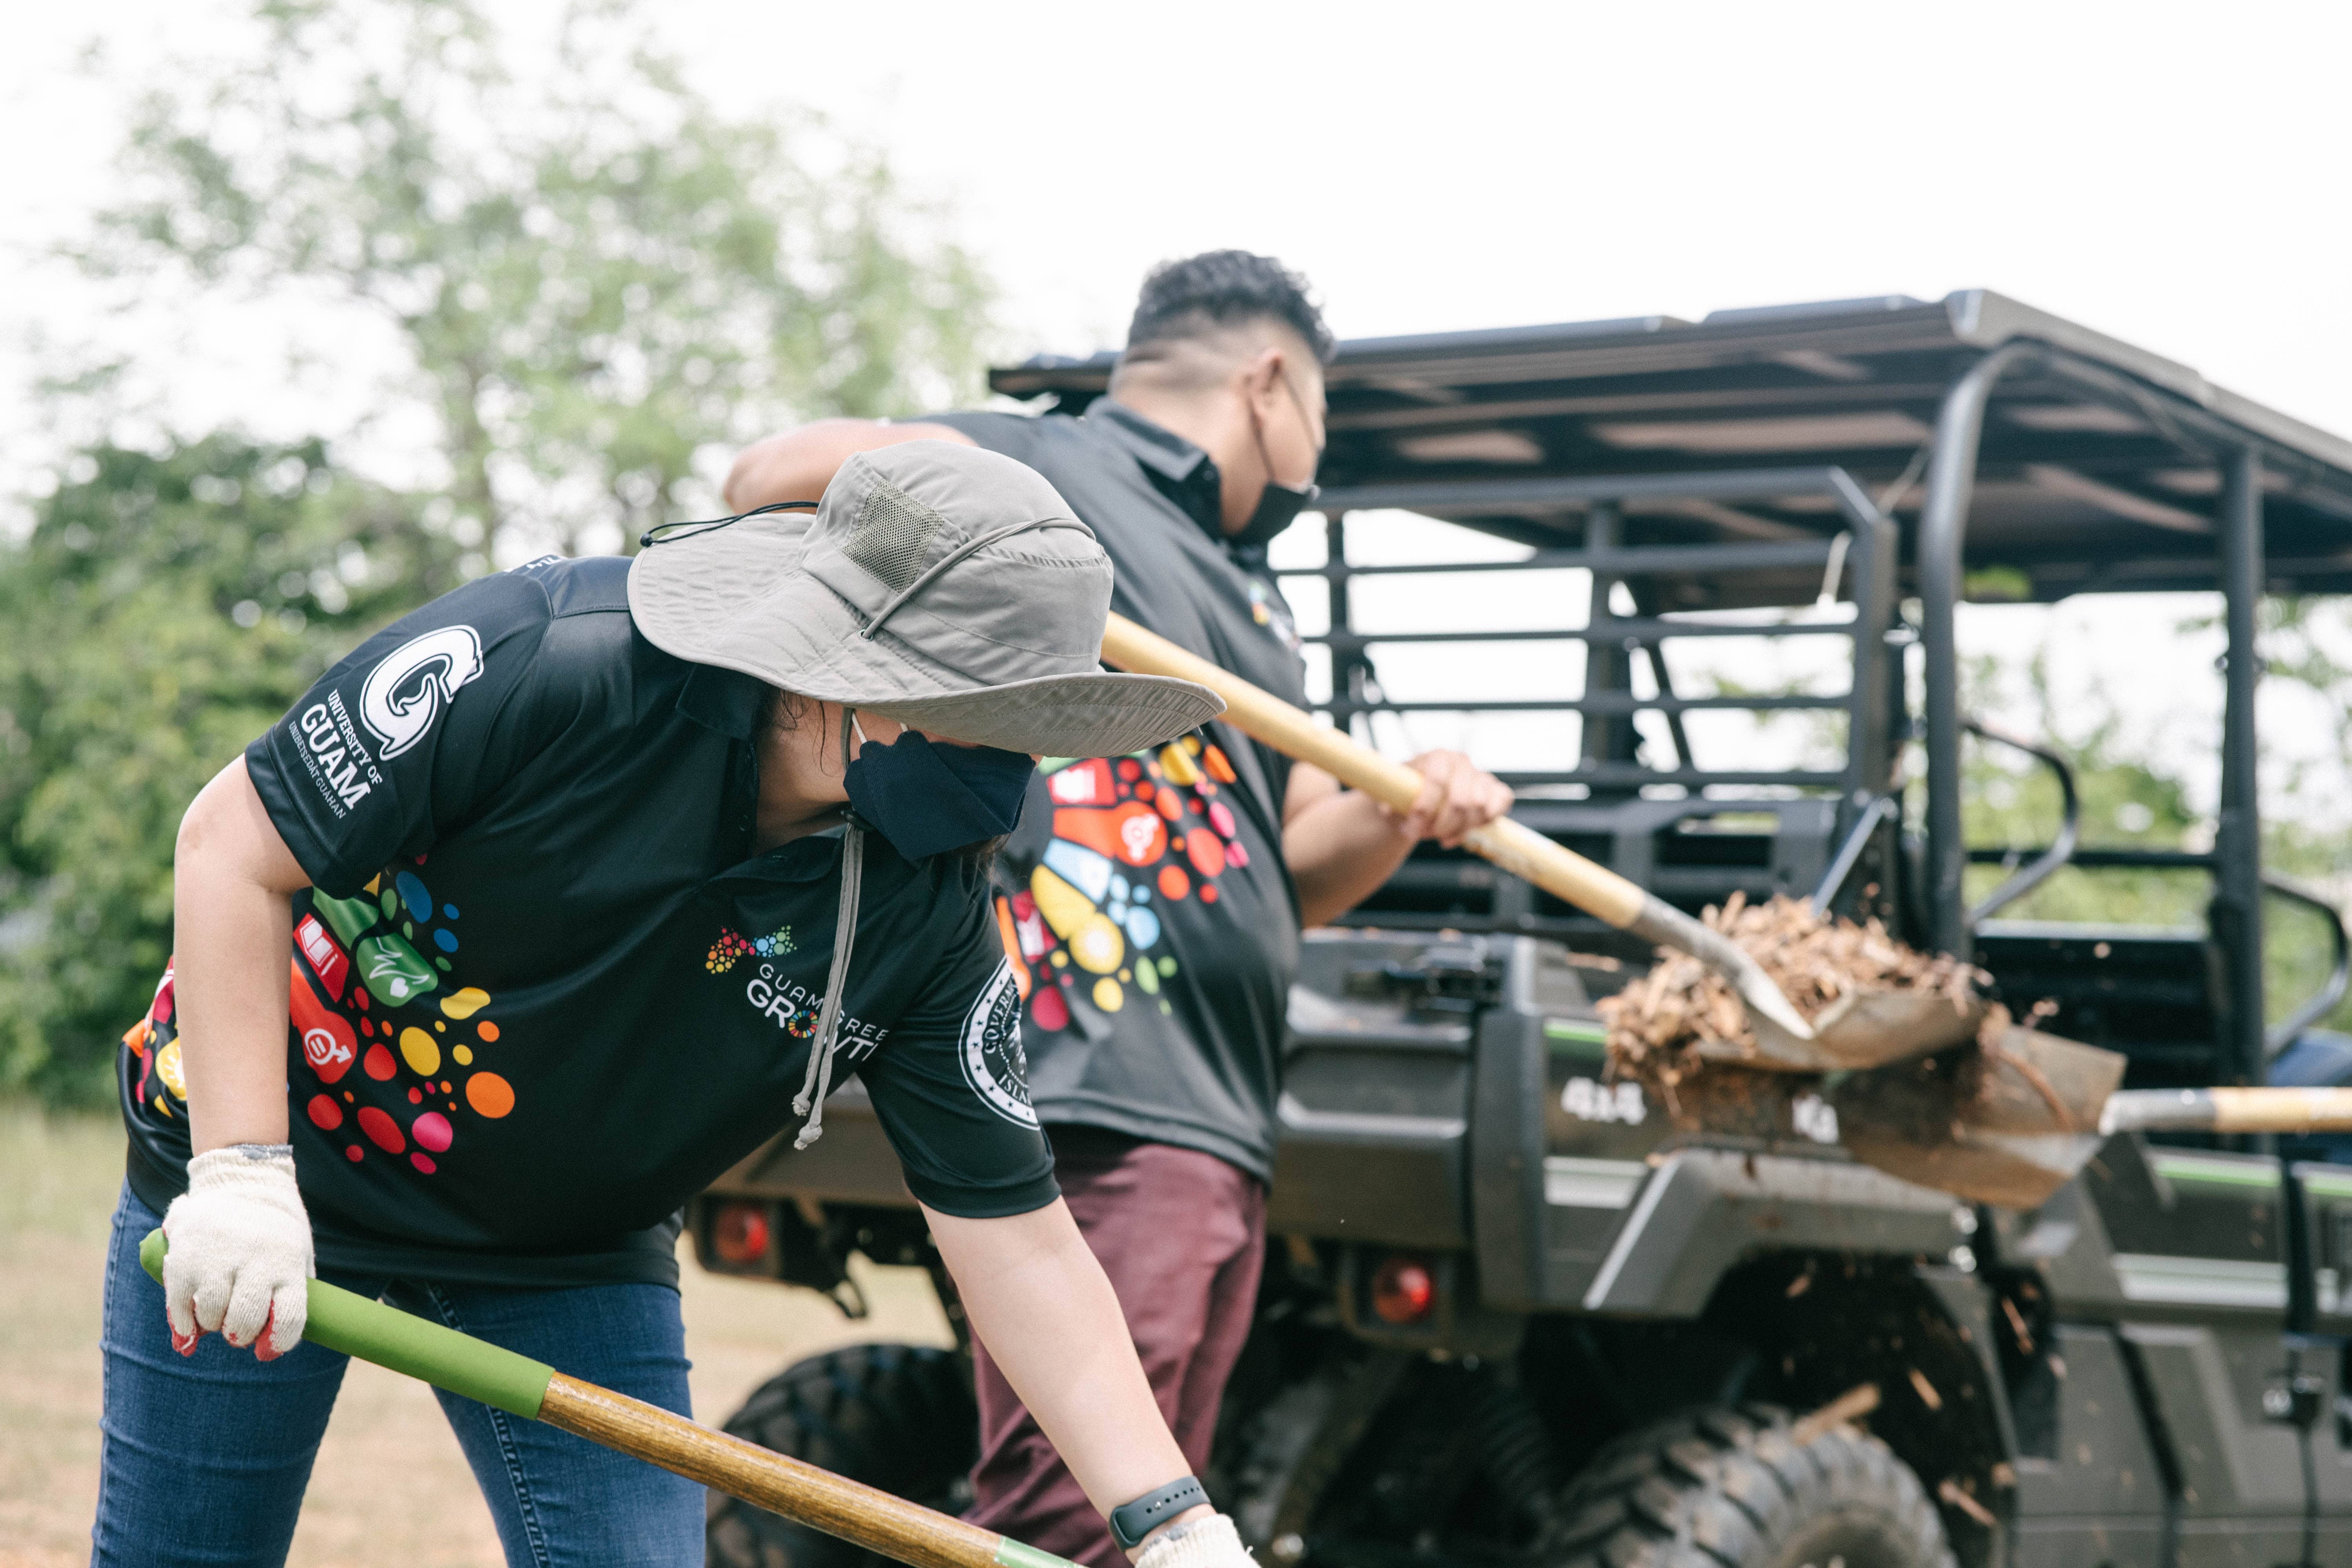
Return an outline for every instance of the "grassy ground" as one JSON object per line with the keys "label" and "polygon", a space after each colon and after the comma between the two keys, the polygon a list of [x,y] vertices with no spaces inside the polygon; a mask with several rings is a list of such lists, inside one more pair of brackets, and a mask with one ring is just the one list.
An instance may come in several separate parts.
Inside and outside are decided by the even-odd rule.
{"label": "grassy ground", "polygon": [[[0,1568],[58,1568],[85,1563],[99,1468],[100,1289],[108,1225],[121,1174],[122,1134],[112,1118],[58,1118],[0,1101]],[[495,1568],[501,1560],[488,1516],[430,1392],[422,1384],[354,1363],[321,1449],[289,1562],[306,1567],[398,1563],[405,1568]],[[916,1270],[877,1269],[864,1276],[874,1316],[853,1324],[813,1293],[707,1275],[687,1259],[683,1301],[696,1411],[704,1421],[722,1421],[754,1386],[792,1360],[836,1344],[867,1339],[949,1343],[948,1329],[928,1284]]]}

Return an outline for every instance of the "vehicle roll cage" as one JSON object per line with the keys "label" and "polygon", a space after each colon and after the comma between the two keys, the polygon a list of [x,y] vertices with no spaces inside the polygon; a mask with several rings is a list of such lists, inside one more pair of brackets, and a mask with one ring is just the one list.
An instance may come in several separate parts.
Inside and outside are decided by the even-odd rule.
{"label": "vehicle roll cage", "polygon": [[[2344,592],[2352,581],[2352,444],[2212,386],[2186,367],[1984,290],[1935,303],[1898,298],[1718,312],[1696,324],[1661,318],[1344,342],[1332,364],[1324,565],[1287,575],[1320,579],[1329,595],[1330,717],[1347,726],[1378,712],[1573,710],[1586,720],[1576,765],[1509,773],[1531,826],[1596,848],[1667,898],[1703,899],[1700,880],[1648,861],[1650,840],[1710,811],[1770,806],[1788,828],[1794,797],[1817,802],[1818,854],[1798,865],[1773,847],[1775,884],[1829,901],[1907,877],[1906,927],[1937,949],[1969,955],[1979,926],[2064,866],[2199,868],[2213,877],[2210,922],[2222,1068],[2258,1080],[2280,1030],[2263,1027],[2263,891],[2326,908],[2263,873],[2255,771],[2256,612],[2262,592]],[[1966,866],[2009,856],[1969,849],[1961,836],[1962,710],[1954,620],[1974,567],[2014,562],[2037,598],[2084,591],[2221,586],[2226,634],[2219,823],[2210,853],[2079,848],[2072,801],[2059,837],[1972,909],[1962,896]],[[1593,587],[1583,627],[1383,633],[1356,624],[1349,588],[1358,578],[1559,568],[1588,571]],[[1374,645],[1569,642],[1587,645],[1585,689],[1573,700],[1402,701],[1381,691],[1370,654]],[[1667,639],[1722,637],[1844,638],[1853,652],[1852,683],[1837,694],[1696,695],[1675,689],[1660,650]],[[1702,768],[1691,753],[1684,716],[1717,710],[1842,711],[1847,730],[1843,766],[1791,770]],[[1367,565],[1349,560],[1350,515],[1390,508],[1442,518],[1530,546],[1519,561]],[[1040,361],[992,374],[997,390],[1078,412],[1106,387],[1112,355]],[[1853,616],[1730,624],[1677,617],[1677,609],[1788,606],[1819,573]],[[1927,759],[1920,857],[1899,868],[1899,747],[1916,739]],[[1485,873],[1415,858],[1390,886],[1431,894],[1426,914],[1369,911],[1372,923],[1425,925],[1448,919],[1435,891]],[[1582,923],[1496,888],[1490,925],[1575,937]],[[2286,1023],[2306,1026],[2344,994],[2346,936],[2335,921],[2336,973]],[[1675,753],[1670,768],[1637,757],[1631,719],[1658,713]],[[1924,702],[1913,717],[1904,678],[1916,644]],[[1998,472],[1988,476],[1988,409],[2000,409]],[[2284,521],[2284,555],[2265,555],[2271,509]],[[2063,784],[2072,775],[2056,754],[2024,744]],[[1780,800],[1728,800],[1723,788],[1763,786]],[[1741,463],[1724,455],[1769,450],[1786,463]],[[1636,660],[1654,676],[1654,696],[1633,689]],[[1622,583],[1633,613],[1612,605]]]}
{"label": "vehicle roll cage", "polygon": [[[1418,481],[1335,487],[1321,497],[1328,530],[1327,564],[1310,573],[1330,585],[1330,632],[1308,639],[1331,648],[1333,697],[1322,707],[1341,725],[1379,711],[1565,710],[1606,719],[1654,710],[1673,721],[1693,710],[1844,710],[1850,721],[1846,766],[1839,773],[1697,770],[1676,727],[1677,767],[1664,770],[1595,756],[1579,769],[1506,773],[1514,787],[1578,784],[1597,787],[1773,784],[1840,789],[1852,824],[1823,890],[1833,894],[1890,810],[1895,738],[1891,715],[1902,711],[1899,664],[1888,656],[1895,618],[1895,528],[1846,470],[1826,468],[1487,480]],[[2178,437],[2205,449],[2223,473],[2219,567],[2226,605],[2225,694],[2220,820],[2211,854],[2078,850],[2071,771],[2050,751],[1998,736],[2059,771],[2068,807],[2061,837],[1990,898],[1970,909],[1962,897],[1963,872],[1971,857],[1961,837],[1960,734],[1988,733],[1960,712],[1955,612],[1961,595],[1966,527],[1988,395],[2000,377],[2031,365],[2146,411],[2159,395],[2051,345],[2018,340],[1983,355],[1948,388],[1936,428],[1915,564],[1919,591],[1927,783],[1927,936],[1937,949],[1967,957],[1978,923],[2070,863],[2081,867],[2197,866],[2214,876],[2210,924],[2225,966],[2231,1055],[2257,1081],[2281,1032],[2263,1026],[2263,894],[2266,886],[2330,914],[2337,962],[2326,985],[2290,1020],[2297,1031],[2326,1014],[2346,990],[2346,935],[2332,908],[2263,873],[2255,784],[2255,607],[2263,584],[2263,442],[2189,408],[2169,416]],[[1401,702],[1375,694],[1369,645],[1564,639],[1648,655],[1660,694],[1642,699],[1622,681],[1566,701]],[[1358,577],[1578,567],[1593,574],[1591,617],[1581,629],[1364,634],[1350,624],[1349,584]],[[1850,574],[1855,614],[1851,622],[1706,625],[1610,614],[1610,584],[1644,573],[1833,565]],[[1359,567],[1347,562],[1348,514],[1381,508],[1425,512],[1474,508],[1482,514],[1575,506],[1585,511],[1582,548],[1540,548],[1520,561]],[[1675,696],[1654,651],[1665,637],[1824,637],[1852,641],[1854,679],[1839,696]],[[1845,530],[1832,540],[1638,547],[1618,543],[1622,505],[1636,498],[1731,503],[1811,495],[1832,501]]]}

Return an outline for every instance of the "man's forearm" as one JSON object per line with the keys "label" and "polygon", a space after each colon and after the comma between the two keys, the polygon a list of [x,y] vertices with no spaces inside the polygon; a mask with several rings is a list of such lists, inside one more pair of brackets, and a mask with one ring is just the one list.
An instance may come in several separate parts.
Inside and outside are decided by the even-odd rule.
{"label": "man's forearm", "polygon": [[1402,863],[1412,848],[1415,837],[1367,794],[1351,791],[1328,795],[1292,817],[1283,831],[1283,851],[1300,898],[1302,925],[1312,927],[1325,924],[1354,907],[1381,885]]}
{"label": "man's forearm", "polygon": [[745,448],[736,458],[723,490],[726,504],[738,512],[793,500],[818,501],[843,463],[856,453],[910,440],[937,438],[971,446],[970,438],[952,427],[925,423],[889,424],[873,420],[837,418],[819,421],[762,439]]}

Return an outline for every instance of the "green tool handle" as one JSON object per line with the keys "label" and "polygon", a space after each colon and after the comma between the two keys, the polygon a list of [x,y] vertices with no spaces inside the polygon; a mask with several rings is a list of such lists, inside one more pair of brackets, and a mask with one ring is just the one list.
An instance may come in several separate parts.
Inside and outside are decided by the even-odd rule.
{"label": "green tool handle", "polygon": [[[538,1420],[660,1467],[915,1568],[1076,1568],[1066,1560],[740,1438],[702,1426],[682,1415],[555,1372],[549,1366],[313,1279],[309,1282],[306,1339],[525,1418]],[[142,1242],[141,1263],[160,1282],[167,1244],[160,1228]]]}
{"label": "green tool handle", "polygon": [[[552,1367],[314,1279],[309,1282],[306,1340],[528,1419],[538,1420]],[[166,1242],[162,1229],[150,1233],[140,1247],[141,1264],[151,1276],[162,1281]]]}

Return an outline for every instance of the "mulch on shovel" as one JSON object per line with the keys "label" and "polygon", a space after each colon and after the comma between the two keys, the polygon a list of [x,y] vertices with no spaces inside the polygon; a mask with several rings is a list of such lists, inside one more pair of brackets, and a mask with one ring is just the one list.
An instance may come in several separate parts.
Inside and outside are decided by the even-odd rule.
{"label": "mulch on shovel", "polygon": [[[1729,936],[1752,956],[1809,1023],[1836,1002],[1856,991],[1926,993],[1948,998],[1957,1011],[1967,1011],[1988,975],[1947,955],[1927,955],[1895,940],[1874,918],[1865,923],[1818,914],[1808,901],[1780,896],[1754,906],[1736,892],[1721,908],[1708,907],[1700,917],[1707,926]],[[1731,986],[1689,954],[1661,948],[1655,966],[1597,1005],[1607,1026],[1612,1075],[1642,1082],[1680,1113],[1678,1088],[1686,1092],[1705,1064],[1702,1047],[1717,1057],[1756,1054],[1758,1044],[1745,1008]]]}

